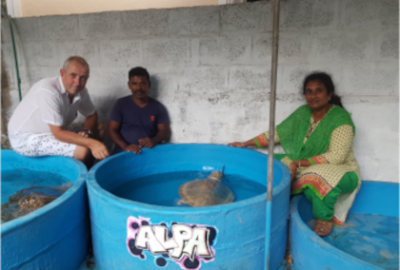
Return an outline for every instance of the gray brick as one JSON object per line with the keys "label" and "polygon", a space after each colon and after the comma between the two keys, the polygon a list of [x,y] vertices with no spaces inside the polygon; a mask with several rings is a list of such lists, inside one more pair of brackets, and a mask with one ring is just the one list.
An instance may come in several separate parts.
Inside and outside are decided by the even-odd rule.
{"label": "gray brick", "polygon": [[376,7],[375,3],[379,5],[378,1],[362,0],[354,0],[350,1],[343,1],[341,9],[341,26],[346,27],[356,26],[367,27],[371,27],[375,26],[376,27],[379,23],[379,19],[376,15]]}
{"label": "gray brick", "polygon": [[338,0],[303,0],[301,1],[283,1],[281,5],[281,28],[284,29],[291,28],[304,30],[304,28],[313,27],[331,27],[336,25],[337,19],[336,11],[338,6]]}
{"label": "gray brick", "polygon": [[218,34],[219,30],[219,7],[209,6],[211,7],[197,7],[193,8],[173,9],[169,10],[169,22],[168,27],[170,35],[178,36],[207,35],[214,35]]}
{"label": "gray brick", "polygon": [[153,9],[151,10],[146,10],[126,11],[122,12],[122,20],[121,25],[122,33],[121,38],[128,38],[143,37],[164,36],[168,35],[168,11],[164,10],[157,10]]}
{"label": "gray brick", "polygon": [[40,36],[41,40],[78,40],[80,39],[79,33],[78,20],[78,15],[61,16],[46,16],[38,18],[38,24]]}
{"label": "gray brick", "polygon": [[132,40],[128,41],[122,40],[114,40],[110,41],[102,41],[100,44],[100,49],[101,67],[130,67],[140,65],[142,65],[142,41],[138,40]]}
{"label": "gray brick", "polygon": [[309,65],[304,63],[300,63],[296,65],[289,65],[281,66],[282,72],[278,74],[278,81],[277,94],[293,95],[304,100],[301,89],[302,89],[302,85],[303,81],[307,74],[311,72]]}
{"label": "gray brick", "polygon": [[[8,43],[3,43],[1,47],[1,52],[2,62],[3,60],[6,66],[6,69],[10,68],[15,69],[15,64],[14,57],[13,46],[11,42],[6,42]],[[20,56],[20,52],[19,44],[16,44],[17,52],[17,56]],[[21,59],[18,61],[20,65],[21,63]]]}
{"label": "gray brick", "polygon": [[92,67],[90,71],[90,77],[86,86],[89,90],[90,96],[101,96],[105,95],[114,96],[118,98],[124,96],[129,95],[130,91],[127,84],[128,80],[128,73],[129,69],[125,68],[110,68]]}
{"label": "gray brick", "polygon": [[200,41],[200,65],[217,65],[242,64],[246,64],[250,62],[251,50],[251,37],[245,36],[240,37],[222,37],[202,39]]}
{"label": "gray brick", "polygon": [[23,55],[25,63],[30,67],[43,67],[47,66],[54,67],[59,67],[59,61],[57,49],[57,44],[54,42],[24,42],[22,48],[23,46]]}
{"label": "gray brick", "polygon": [[[310,47],[310,35],[303,33],[300,34],[296,33],[295,34],[289,33],[281,33],[279,38],[278,62],[294,62],[307,61],[308,51]],[[255,37],[253,41],[252,60],[254,64],[260,64],[269,65],[271,64],[272,50],[272,34]]]}
{"label": "gray brick", "polygon": [[359,32],[317,32],[313,34],[312,43],[315,47],[315,51],[312,52],[311,59],[315,61],[333,61],[337,62],[342,61],[363,61],[370,60],[373,55],[373,46],[370,46],[372,39],[368,32],[357,31]]}
{"label": "gray brick", "polygon": [[292,64],[285,64],[280,66],[281,70],[278,74],[278,81],[277,94],[292,95],[292,97],[288,97],[286,98],[306,102],[303,96],[302,85],[304,80],[307,75],[313,72],[323,72],[328,73],[331,77],[335,85],[337,94],[341,96],[349,94],[349,89],[344,87],[343,86],[342,67],[339,65],[334,65],[330,62],[324,63],[312,63],[302,62],[304,63]]}
{"label": "gray brick", "polygon": [[374,95],[378,96],[393,95],[398,95],[399,75],[398,63],[397,62],[393,63],[387,63],[372,65],[364,66],[366,65],[346,65],[343,69],[344,78],[344,82],[346,87],[349,91],[351,95]]}
{"label": "gray brick", "polygon": [[217,68],[197,68],[195,69],[185,69],[180,76],[179,83],[179,87],[180,91],[201,92],[213,93],[225,91],[226,87],[226,77],[225,70]]}
{"label": "gray brick", "polygon": [[306,60],[306,55],[307,55],[302,49],[302,40],[305,34],[296,35],[298,34],[294,35],[281,35],[279,41],[279,56],[278,60],[282,62],[283,61],[290,61],[295,62],[302,61]]}
{"label": "gray brick", "polygon": [[272,47],[272,34],[268,34],[260,36],[253,38],[252,47],[252,60],[254,64],[263,64],[267,65],[271,63]]}
{"label": "gray brick", "polygon": [[35,67],[26,69],[27,68],[21,68],[20,71],[21,84],[22,94],[25,95],[29,90],[32,86],[34,84],[40,80],[47,77],[51,77],[52,76],[48,76],[48,71],[46,67],[42,67],[36,66]]}
{"label": "gray brick", "polygon": [[272,31],[272,17],[271,6],[270,2],[262,1],[260,2],[251,3],[247,3],[232,5],[225,5],[220,7],[221,24],[221,28],[222,32],[238,32],[242,31],[247,32],[251,31],[255,32],[264,31]]}
{"label": "gray brick", "polygon": [[236,67],[229,70],[229,88],[234,90],[236,92],[248,91],[261,92],[265,92],[269,91],[270,85],[270,68],[262,67]]}
{"label": "gray brick", "polygon": [[121,12],[105,12],[101,13],[86,14],[80,15],[79,14],[80,34],[81,38],[86,39],[110,39],[122,36],[121,27]]}
{"label": "gray brick", "polygon": [[40,40],[39,32],[38,27],[38,18],[36,17],[33,17],[29,18],[23,18],[13,19],[12,24],[14,33],[14,37],[16,41],[21,40],[27,41]]}
{"label": "gray brick", "polygon": [[[235,125],[239,126],[244,133],[249,135],[241,135],[246,137],[241,140],[247,140],[256,136],[262,132],[268,131],[269,106],[269,93],[265,91],[266,92],[260,93],[242,94],[234,96],[232,94],[232,106],[236,106],[241,109],[239,114],[236,114],[236,118],[234,122]],[[265,123],[264,127],[260,126],[261,123]]]}
{"label": "gray brick", "polygon": [[394,61],[399,58],[399,33],[397,29],[396,31],[384,32],[379,41],[379,55],[381,61],[383,59],[388,60],[392,60]]}
{"label": "gray brick", "polygon": [[[15,67],[14,53],[12,43],[4,43],[1,48],[2,52],[2,56],[6,64],[13,67],[15,70],[14,65]],[[17,42],[16,41],[15,46],[17,54],[18,64],[19,67],[25,67],[26,65],[26,61],[27,57],[26,53],[23,49],[23,44],[27,43],[25,42],[21,42],[23,43]]]}
{"label": "gray brick", "polygon": [[172,70],[172,71],[167,70],[153,69],[147,69],[150,74],[151,87],[149,91],[149,95],[154,98],[157,99],[171,101],[173,100],[173,93],[178,90],[178,79],[179,71]]}
{"label": "gray brick", "polygon": [[391,0],[344,0],[341,9],[343,12],[341,20],[343,27],[360,27],[367,28],[381,26],[393,26],[398,27],[399,9],[399,2]]}
{"label": "gray brick", "polygon": [[99,45],[97,41],[65,41],[61,42],[57,42],[59,57],[59,66],[62,67],[64,62],[68,57],[76,55],[83,57],[88,62],[90,67],[93,66],[99,66],[100,64]]}
{"label": "gray brick", "polygon": [[190,57],[191,55],[191,43],[189,39],[156,39],[152,40],[148,40],[144,41],[143,48],[144,53],[145,57],[144,61],[145,65],[150,67],[165,66],[173,65],[184,66],[188,65],[191,61]]}
{"label": "gray brick", "polygon": [[9,24],[9,22],[7,18],[3,18],[2,20],[1,18],[1,42],[3,43],[7,42],[11,42],[11,34]]}
{"label": "gray brick", "polygon": [[376,1],[380,4],[377,10],[378,14],[378,16],[383,26],[392,26],[398,29],[399,25],[399,1],[385,0],[381,0],[383,1]]}

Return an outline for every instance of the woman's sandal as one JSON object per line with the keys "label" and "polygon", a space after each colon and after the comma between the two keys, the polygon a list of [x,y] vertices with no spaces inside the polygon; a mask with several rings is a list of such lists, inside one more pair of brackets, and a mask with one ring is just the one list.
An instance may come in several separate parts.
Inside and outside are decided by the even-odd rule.
{"label": "woman's sandal", "polygon": [[326,236],[330,234],[333,228],[333,222],[331,221],[324,221],[317,219],[316,218],[316,223],[314,226],[312,230],[318,235],[324,237],[322,236]]}

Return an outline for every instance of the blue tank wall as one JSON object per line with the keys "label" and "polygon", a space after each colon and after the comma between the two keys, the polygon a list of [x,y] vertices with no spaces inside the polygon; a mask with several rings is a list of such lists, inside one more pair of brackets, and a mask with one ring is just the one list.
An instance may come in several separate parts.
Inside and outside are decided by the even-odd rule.
{"label": "blue tank wall", "polygon": [[[215,170],[225,164],[225,174],[239,174],[265,185],[266,179],[267,156],[253,150],[233,148],[228,146],[193,144],[181,145],[171,144],[158,146],[152,149],[144,149],[140,155],[124,152],[99,163],[91,169],[88,175],[88,188],[94,255],[99,269],[154,269],[166,267],[170,269],[187,269],[176,260],[164,258],[159,254],[146,250],[139,251],[140,255],[133,254],[129,244],[130,237],[137,232],[135,242],[138,238],[138,231],[132,229],[132,221],[146,221],[146,225],[154,228],[162,223],[170,228],[173,223],[210,229],[216,232],[215,238],[209,246],[212,256],[205,260],[199,256],[201,264],[196,269],[263,269],[264,263],[266,195],[264,194],[249,199],[228,204],[200,208],[155,206],[116,197],[108,191],[127,181],[147,175],[178,171],[203,170]],[[280,161],[274,161],[274,181],[271,234],[271,269],[278,269],[283,259],[285,251],[290,187],[290,173]],[[168,263],[162,267],[156,264],[158,259]],[[153,242],[147,242],[153,247]]]}
{"label": "blue tank wall", "polygon": [[49,157],[31,158],[22,156],[10,150],[1,150],[1,171],[25,169],[40,171],[45,171],[61,175],[75,183],[61,197],[47,205],[27,215],[5,223],[1,227],[1,269],[56,269],[65,270],[78,269],[84,260],[88,250],[89,226],[87,211],[87,200],[85,179],[87,170],[82,163],[71,158],[59,157]]}

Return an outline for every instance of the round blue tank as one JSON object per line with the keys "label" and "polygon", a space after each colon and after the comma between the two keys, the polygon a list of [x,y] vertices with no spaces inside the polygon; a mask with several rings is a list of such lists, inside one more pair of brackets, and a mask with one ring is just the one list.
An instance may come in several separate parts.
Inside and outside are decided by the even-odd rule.
{"label": "round blue tank", "polygon": [[302,194],[292,198],[290,210],[291,217],[290,228],[290,240],[292,257],[295,270],[302,270],[338,269],[367,270],[399,269],[399,185],[394,183],[363,181],[361,187],[344,225],[340,226],[334,226],[332,233],[328,236],[321,238],[312,231],[313,221],[311,204]]}
{"label": "round blue tank", "polygon": [[[35,185],[41,185],[40,175],[59,177],[74,183],[64,194],[52,202],[26,215],[2,224],[1,229],[1,269],[5,270],[12,269],[57,269],[64,270],[78,269],[84,260],[87,253],[89,240],[89,223],[87,210],[85,178],[88,170],[82,163],[71,158],[61,157],[45,157],[31,158],[20,155],[10,150],[1,150],[2,191],[2,203],[8,201],[8,197],[19,190]],[[15,178],[16,181],[5,181],[5,174],[18,174],[27,172],[28,176],[22,179]],[[50,183],[54,179],[44,179]],[[30,179],[29,173],[33,174]]]}
{"label": "round blue tank", "polygon": [[[266,193],[267,155],[248,149],[240,149],[227,146],[200,144],[168,144],[157,146],[152,149],[143,149],[141,154],[137,155],[132,153],[124,152],[96,164],[90,171],[87,179],[94,255],[98,269],[263,269],[265,262],[265,251]],[[260,195],[226,204],[203,207],[188,207],[156,205],[114,196],[114,190],[129,182],[133,182],[129,189],[138,189],[141,184],[138,179],[149,176],[158,180],[151,184],[145,196],[152,196],[161,197],[165,194],[176,191],[163,184],[163,174],[172,172],[191,171],[210,172],[225,167],[225,175],[241,175],[261,185]],[[278,269],[284,257],[286,244],[290,188],[290,174],[284,163],[274,160],[274,182],[272,212],[270,269]]]}

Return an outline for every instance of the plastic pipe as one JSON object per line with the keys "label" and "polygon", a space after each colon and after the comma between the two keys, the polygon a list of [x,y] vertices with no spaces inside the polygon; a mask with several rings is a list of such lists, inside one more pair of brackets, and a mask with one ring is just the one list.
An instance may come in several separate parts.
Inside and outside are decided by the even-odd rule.
{"label": "plastic pipe", "polygon": [[273,158],[274,142],[275,120],[276,87],[277,76],[277,72],[279,36],[279,22],[280,0],[273,0],[273,40],[272,49],[271,72],[271,78],[270,101],[270,112],[269,129],[268,152],[268,163],[267,186],[266,216],[265,250],[265,257],[266,265],[265,269],[269,270],[270,248],[271,219],[272,204],[273,188]]}

